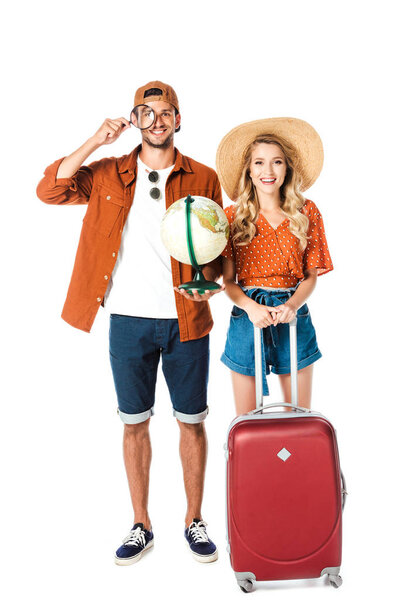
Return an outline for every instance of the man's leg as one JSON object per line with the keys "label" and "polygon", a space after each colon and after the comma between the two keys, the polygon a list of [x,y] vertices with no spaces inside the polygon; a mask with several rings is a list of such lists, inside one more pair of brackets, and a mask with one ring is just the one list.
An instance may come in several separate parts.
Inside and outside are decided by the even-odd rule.
{"label": "man's leg", "polygon": [[125,424],[124,426],[123,449],[125,465],[128,481],[131,499],[134,512],[134,523],[143,523],[145,529],[151,530],[151,523],[148,511],[149,481],[149,476],[152,453],[149,431],[150,418],[146,421],[141,423],[131,425]]}
{"label": "man's leg", "polygon": [[201,509],[204,487],[205,472],[207,456],[207,440],[204,422],[194,424],[184,423],[177,420],[180,430],[180,455],[182,464],[185,490],[187,499],[187,510],[185,520],[186,529],[192,523],[193,519],[202,519],[201,513]]}
{"label": "man's leg", "polygon": [[150,418],[142,422],[135,424],[124,424],[123,450],[126,470],[134,513],[134,526],[123,540],[121,545],[117,550],[114,558],[117,565],[130,565],[140,560],[144,552],[148,551],[154,544],[154,538],[148,513],[149,474],[151,459],[151,448],[149,432],[149,426]]}
{"label": "man's leg", "polygon": [[137,562],[145,551],[153,546],[154,541],[148,509],[149,481],[149,474],[151,459],[151,448],[149,432],[150,417],[153,413],[154,396],[159,356],[159,348],[154,342],[154,319],[144,319],[115,314],[110,315],[110,359],[118,401],[118,413],[124,425],[123,450],[125,465],[134,513],[134,525],[115,554],[115,562],[119,565],[128,565]]}
{"label": "man's leg", "polygon": [[160,344],[162,348],[162,368],[169,390],[174,410],[173,413],[180,429],[180,454],[183,470],[184,484],[187,498],[186,527],[190,525],[194,519],[201,519],[201,506],[203,497],[207,450],[207,440],[204,422],[208,412],[207,403],[207,391],[209,360],[209,336],[185,342],[180,341],[179,327],[177,319],[158,323]]}
{"label": "man's leg", "polygon": [[207,453],[207,442],[204,421],[208,413],[207,400],[207,390],[209,359],[209,336],[185,342],[180,342],[179,329],[177,320],[164,325],[165,336],[162,344],[163,370],[169,390],[173,407],[173,413],[177,420],[180,431],[180,454],[183,470],[184,483],[187,500],[187,509],[185,519],[185,538],[195,559],[201,562],[214,562],[219,556],[215,545],[209,538],[201,514]]}
{"label": "man's leg", "polygon": [[217,560],[218,554],[216,546],[208,536],[206,529],[206,523],[202,520],[201,508],[203,496],[207,450],[207,440],[204,422],[196,423],[187,423],[177,420],[180,430],[180,454],[182,463],[185,489],[187,500],[187,510],[185,518],[185,538],[194,557],[199,562],[208,563]]}

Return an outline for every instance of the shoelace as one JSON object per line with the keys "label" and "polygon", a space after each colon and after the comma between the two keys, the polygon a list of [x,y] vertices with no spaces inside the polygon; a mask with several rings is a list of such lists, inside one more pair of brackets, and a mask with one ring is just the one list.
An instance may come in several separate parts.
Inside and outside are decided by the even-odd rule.
{"label": "shoelace", "polygon": [[208,543],[209,539],[205,528],[208,524],[203,521],[198,522],[200,523],[191,523],[188,533],[191,536],[195,543],[199,543],[203,542]]}
{"label": "shoelace", "polygon": [[139,526],[137,529],[131,530],[127,537],[123,540],[123,545],[130,545],[137,546],[142,545],[143,547],[146,545],[146,541],[145,534],[141,529]]}

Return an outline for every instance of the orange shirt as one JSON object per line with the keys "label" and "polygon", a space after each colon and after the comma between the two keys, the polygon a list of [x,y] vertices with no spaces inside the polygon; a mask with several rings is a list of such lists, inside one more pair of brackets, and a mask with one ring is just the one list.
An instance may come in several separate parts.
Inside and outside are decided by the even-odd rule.
{"label": "orange shirt", "polygon": [[[133,201],[139,146],[128,155],[118,158],[105,158],[80,168],[72,178],[55,178],[62,159],[58,160],[47,168],[37,190],[38,198],[49,204],[89,204],[84,219],[69,289],[61,317],[70,324],[89,333],[99,307],[103,301],[117,258],[122,233]],[[190,194],[211,198],[222,207],[222,196],[219,182],[215,171],[192,159],[184,156],[176,148],[176,162],[166,184],[166,209],[175,201]],[[179,294],[175,294],[181,342],[203,337],[211,330],[213,323],[208,303],[187,300]],[[176,286],[193,279],[194,272],[191,265],[182,264],[171,257],[172,280],[170,284]],[[219,258],[210,265],[220,274]],[[138,281],[138,293],[140,293],[140,281]]]}
{"label": "orange shirt", "polygon": [[224,209],[231,228],[230,238],[226,247],[222,254],[225,258],[235,261],[237,278],[238,283],[244,287],[264,287],[283,288],[294,287],[304,277],[304,273],[307,269],[316,268],[318,276],[331,271],[333,267],[326,239],[322,217],[316,205],[310,200],[306,200],[301,211],[309,218],[308,239],[307,247],[304,251],[300,251],[297,238],[289,231],[289,220],[285,219],[276,229],[271,226],[261,213],[256,224],[257,231],[250,244],[242,246],[232,244],[232,225],[235,214],[235,204]]}

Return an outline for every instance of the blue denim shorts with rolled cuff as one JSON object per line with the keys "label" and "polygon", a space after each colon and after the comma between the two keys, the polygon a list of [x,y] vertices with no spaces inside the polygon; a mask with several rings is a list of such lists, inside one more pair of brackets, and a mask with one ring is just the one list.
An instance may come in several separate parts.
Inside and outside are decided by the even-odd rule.
{"label": "blue denim shorts with rolled cuff", "polygon": [[[255,376],[254,357],[254,328],[245,311],[233,305],[224,353],[221,357],[221,361],[234,372],[251,376]],[[262,345],[263,377],[263,395],[269,395],[268,386],[266,376],[272,372],[276,374],[290,374],[290,351],[289,324],[283,323],[276,326],[271,325],[262,329],[261,341]],[[297,347],[298,371],[312,364],[322,356],[317,344],[316,334],[307,304],[304,304],[297,312]],[[260,288],[242,289],[249,297],[261,304],[276,306],[287,302],[297,288],[277,290],[272,290]]]}
{"label": "blue denim shorts with rolled cuff", "polygon": [[154,413],[156,381],[159,361],[161,356],[163,373],[168,387],[173,409],[173,415],[183,423],[195,424],[204,421],[208,413],[207,400],[207,390],[209,366],[209,336],[181,343],[179,336],[178,319],[154,319],[111,314],[109,338],[110,344],[110,359],[118,401],[118,412],[121,419],[125,424],[137,424],[148,420]]}

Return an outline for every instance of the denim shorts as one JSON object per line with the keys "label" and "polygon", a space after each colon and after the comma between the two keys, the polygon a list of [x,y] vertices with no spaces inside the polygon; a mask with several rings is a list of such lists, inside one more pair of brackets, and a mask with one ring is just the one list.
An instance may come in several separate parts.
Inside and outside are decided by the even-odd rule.
{"label": "denim shorts", "polygon": [[[245,311],[233,305],[224,353],[221,357],[221,361],[233,371],[246,375],[255,376],[254,359],[254,328]],[[262,345],[263,375],[263,395],[269,395],[266,377],[271,372],[278,374],[285,374],[290,373],[290,356],[289,323],[281,323],[276,326],[272,325],[262,329],[261,341]],[[307,305],[305,303],[297,312],[297,348],[298,370],[305,368],[319,359],[322,355],[318,347],[315,331]],[[293,294],[296,288],[277,290],[271,290],[259,288],[254,288],[247,290],[243,290],[249,297],[261,304],[272,306],[277,306],[286,302]]]}
{"label": "denim shorts", "polygon": [[173,408],[173,415],[180,421],[186,423],[198,423],[204,420],[208,414],[207,399],[207,389],[209,365],[209,336],[184,342],[180,342],[178,319],[158,319],[134,317],[115,314],[111,314],[109,336],[110,359],[118,401],[118,413],[125,424],[137,424],[145,421],[154,414],[155,390],[158,366],[161,355],[163,372],[168,387]]}

